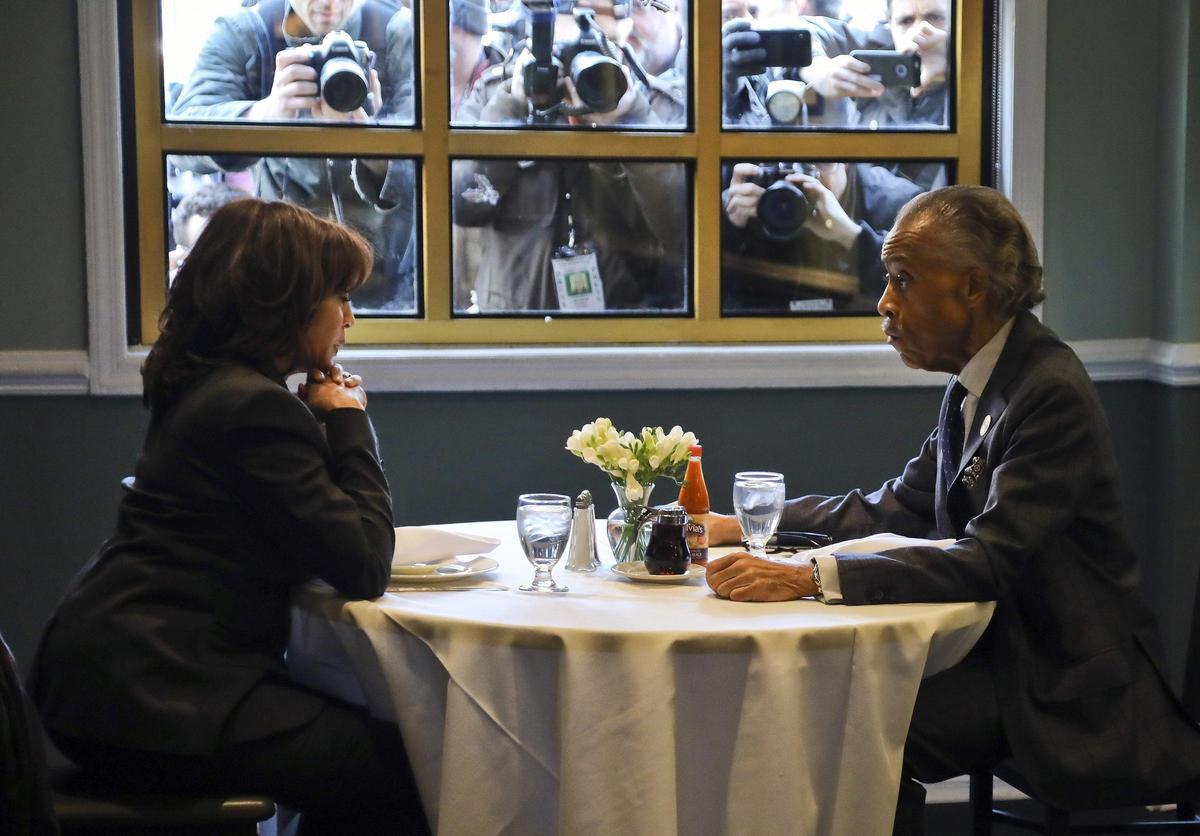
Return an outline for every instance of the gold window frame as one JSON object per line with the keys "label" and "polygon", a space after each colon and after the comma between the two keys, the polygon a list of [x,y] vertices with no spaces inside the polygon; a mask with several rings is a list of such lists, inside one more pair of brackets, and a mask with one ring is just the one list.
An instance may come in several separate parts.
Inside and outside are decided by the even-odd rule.
{"label": "gold window frame", "polygon": [[[701,56],[721,55],[720,2],[691,2],[692,131],[612,132],[450,128],[448,114],[448,1],[414,0],[418,25],[419,111],[415,127],[340,128],[323,126],[178,124],[161,118],[161,50],[158,0],[130,0],[131,11],[139,276],[160,276],[166,267],[165,156],[176,153],[250,151],[265,154],[313,154],[416,157],[420,168],[420,228],[424,301],[422,318],[361,317],[347,335],[353,345],[550,345],[877,342],[881,337],[876,316],[721,317],[720,309],[720,164],[726,158],[874,160],[897,158],[948,160],[956,169],[955,183],[980,183],[982,161],[984,0],[953,0],[955,68],[954,130],[925,132],[760,132],[721,129],[721,61],[701,61]],[[524,159],[532,157],[648,158],[692,163],[692,314],[683,316],[513,317],[452,315],[450,164],[457,157],[510,157]],[[165,302],[165,281],[139,282],[141,342],[149,345],[158,334],[157,321]]]}

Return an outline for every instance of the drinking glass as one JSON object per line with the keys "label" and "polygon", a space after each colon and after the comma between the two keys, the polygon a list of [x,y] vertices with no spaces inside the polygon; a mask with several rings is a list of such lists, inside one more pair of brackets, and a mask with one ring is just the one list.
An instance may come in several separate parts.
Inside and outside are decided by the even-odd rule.
{"label": "drinking glass", "polygon": [[774,472],[747,471],[735,474],[733,494],[733,504],[737,518],[751,555],[766,558],[765,543],[774,533],[778,525],[784,503],[785,487],[783,474]]}
{"label": "drinking glass", "polygon": [[566,548],[572,524],[573,510],[569,496],[556,494],[527,494],[519,496],[516,514],[517,529],[521,544],[527,558],[535,569],[535,574],[530,584],[520,586],[519,590],[541,592],[566,592],[569,588],[555,583],[551,575],[552,568],[557,564]]}

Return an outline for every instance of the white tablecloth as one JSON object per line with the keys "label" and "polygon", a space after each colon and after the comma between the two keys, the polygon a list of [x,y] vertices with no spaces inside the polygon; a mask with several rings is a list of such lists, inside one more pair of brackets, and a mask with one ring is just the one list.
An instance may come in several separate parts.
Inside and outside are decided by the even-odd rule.
{"label": "white tablecloth", "polygon": [[885,834],[890,832],[905,734],[920,679],[957,663],[978,639],[991,615],[992,604],[832,606],[809,600],[774,604],[733,603],[714,597],[701,578],[680,586],[630,583],[605,567],[588,576],[556,568],[554,577],[572,588],[563,595],[522,593],[515,588],[532,576],[511,521],[443,527],[504,537],[494,556],[502,565],[489,579],[511,586],[512,591],[404,592],[365,602],[348,602],[326,589],[308,588],[296,599],[289,662],[296,677],[399,723],[430,820],[439,834],[824,834]]}

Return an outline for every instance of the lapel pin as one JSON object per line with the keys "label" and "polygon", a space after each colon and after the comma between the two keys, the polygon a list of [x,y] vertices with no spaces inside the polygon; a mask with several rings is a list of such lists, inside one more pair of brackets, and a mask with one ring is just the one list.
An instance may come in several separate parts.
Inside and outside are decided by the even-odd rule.
{"label": "lapel pin", "polygon": [[991,415],[985,415],[982,421],[980,429],[980,436],[985,435],[990,427],[991,423]]}
{"label": "lapel pin", "polygon": [[984,469],[984,459],[980,456],[974,456],[964,470],[962,480],[964,484],[967,488],[973,488],[977,483]]}

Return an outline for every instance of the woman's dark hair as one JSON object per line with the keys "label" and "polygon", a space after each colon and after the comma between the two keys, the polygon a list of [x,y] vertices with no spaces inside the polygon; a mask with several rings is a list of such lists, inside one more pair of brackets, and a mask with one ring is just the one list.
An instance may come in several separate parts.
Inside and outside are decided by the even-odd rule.
{"label": "woman's dark hair", "polygon": [[248,198],[228,203],[215,211],[191,250],[172,285],[159,324],[160,332],[142,368],[144,403],[153,409],[166,405],[211,367],[231,360],[246,363],[273,375],[281,373],[275,364],[296,354],[303,332],[321,302],[329,296],[356,290],[371,273],[373,257],[369,244],[354,231],[289,203]]}

